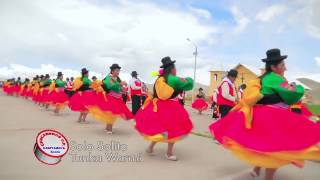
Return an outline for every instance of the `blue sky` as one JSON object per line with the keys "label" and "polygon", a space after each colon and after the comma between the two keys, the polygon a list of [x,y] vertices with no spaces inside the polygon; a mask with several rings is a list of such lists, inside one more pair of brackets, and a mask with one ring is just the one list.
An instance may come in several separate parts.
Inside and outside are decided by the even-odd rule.
{"label": "blue sky", "polygon": [[123,68],[123,73],[127,74],[136,69],[146,81],[153,81],[150,72],[158,69],[161,58],[168,55],[177,60],[177,66],[181,76],[192,76],[193,66],[193,47],[185,38],[189,38],[198,45],[199,54],[197,76],[198,81],[205,84],[209,83],[209,70],[218,68],[226,70],[238,63],[243,63],[260,69],[263,65],[260,59],[264,58],[266,49],[279,48],[289,57],[287,61],[288,70],[287,75],[290,79],[307,76],[320,81],[320,20],[320,13],[317,9],[320,5],[320,0],[301,1],[303,0],[262,1],[240,0],[236,1],[226,0],[200,0],[156,0],[152,1],[142,0],[114,0],[110,1],[96,0],[72,0],[68,1],[34,0],[27,0],[22,2],[17,0],[5,0],[0,2],[0,22],[2,26],[0,33],[0,71],[0,76],[7,77],[20,72],[16,65],[20,65],[37,69],[41,68],[41,64],[50,64],[61,70],[69,68],[77,71],[84,66],[100,74],[106,74],[111,63],[119,63]]}

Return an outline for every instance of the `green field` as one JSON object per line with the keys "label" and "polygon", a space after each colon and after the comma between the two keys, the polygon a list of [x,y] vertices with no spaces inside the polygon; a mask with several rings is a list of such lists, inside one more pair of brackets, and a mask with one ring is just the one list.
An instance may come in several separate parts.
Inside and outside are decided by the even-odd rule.
{"label": "green field", "polygon": [[309,105],[309,107],[310,111],[314,113],[315,115],[320,114],[320,105]]}

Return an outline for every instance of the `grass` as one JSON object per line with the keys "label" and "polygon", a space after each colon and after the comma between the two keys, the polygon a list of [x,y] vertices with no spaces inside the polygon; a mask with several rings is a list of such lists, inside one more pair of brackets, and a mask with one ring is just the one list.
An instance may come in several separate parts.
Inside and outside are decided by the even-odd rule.
{"label": "grass", "polygon": [[320,105],[310,105],[308,106],[310,111],[314,114],[316,114],[314,115],[320,114]]}
{"label": "grass", "polygon": [[213,138],[211,134],[208,132],[201,133],[199,132],[191,132],[191,134],[198,136],[212,139]]}

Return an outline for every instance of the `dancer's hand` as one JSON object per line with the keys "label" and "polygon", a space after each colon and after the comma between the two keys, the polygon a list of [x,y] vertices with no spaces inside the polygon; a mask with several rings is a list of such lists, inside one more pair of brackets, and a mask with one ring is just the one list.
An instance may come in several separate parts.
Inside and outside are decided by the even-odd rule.
{"label": "dancer's hand", "polygon": [[126,85],[128,84],[124,81],[123,80],[120,84],[120,85],[124,86],[122,85]]}

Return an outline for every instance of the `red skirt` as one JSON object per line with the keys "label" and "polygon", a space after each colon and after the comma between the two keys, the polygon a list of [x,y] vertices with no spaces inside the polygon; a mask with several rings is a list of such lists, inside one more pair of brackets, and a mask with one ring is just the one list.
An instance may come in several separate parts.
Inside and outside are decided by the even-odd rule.
{"label": "red skirt", "polygon": [[18,85],[14,85],[13,87],[13,91],[16,93],[20,91],[20,86]]}
{"label": "red skirt", "polygon": [[88,91],[79,91],[73,94],[71,98],[70,97],[68,105],[69,107],[72,111],[83,112],[88,112],[87,103],[91,101],[92,101],[93,98],[95,94],[95,92],[90,90],[86,90]]}
{"label": "red skirt", "polygon": [[6,88],[6,92],[8,95],[12,95],[14,92],[14,86],[9,86]]}
{"label": "red skirt", "polygon": [[44,103],[50,103],[51,102],[49,93],[49,89],[48,88],[44,88],[42,92],[41,94],[40,92],[39,102]]}
{"label": "red skirt", "polygon": [[50,95],[50,99],[53,104],[62,104],[66,103],[69,99],[67,95],[64,91],[64,88],[57,88],[49,94],[52,94]]}
{"label": "red skirt", "polygon": [[31,89],[30,88],[27,92],[27,96],[31,98],[33,97],[33,90]]}
{"label": "red skirt", "polygon": [[41,94],[41,92],[39,91],[37,92],[33,92],[32,100],[35,102],[40,102]]}
{"label": "red skirt", "polygon": [[248,130],[245,126],[245,120],[244,115],[241,111],[231,112],[228,115],[209,126],[210,131],[217,140],[241,159],[253,165],[268,168],[277,168],[290,163],[294,164],[300,167],[303,165],[304,160],[320,160],[320,126],[306,118],[305,116],[292,112],[288,109],[267,105],[260,105],[254,107],[253,111],[252,128]]}
{"label": "red skirt", "polygon": [[177,140],[184,136],[188,135],[192,131],[193,125],[188,113],[182,105],[176,100],[159,100],[156,102],[152,101],[143,108],[140,109],[135,116],[136,124],[135,128],[148,140],[153,141],[158,141],[167,142],[173,140]]}
{"label": "red skirt", "polygon": [[93,98],[89,101],[86,102],[86,106],[88,107],[90,114],[92,114],[94,118],[108,124],[112,124],[119,118],[126,120],[132,119],[133,115],[126,105],[123,101],[121,96],[117,97],[116,97],[104,92],[99,92],[94,94]]}
{"label": "red skirt", "polygon": [[25,97],[27,97],[27,88],[23,88],[23,89],[20,94],[20,96]]}
{"label": "red skirt", "polygon": [[207,109],[208,108],[208,104],[206,102],[203,98],[197,98],[192,104],[192,108],[197,110],[201,110],[202,111]]}
{"label": "red skirt", "polygon": [[4,85],[2,89],[4,93],[8,94],[8,92],[9,86],[5,85],[5,87]]}

